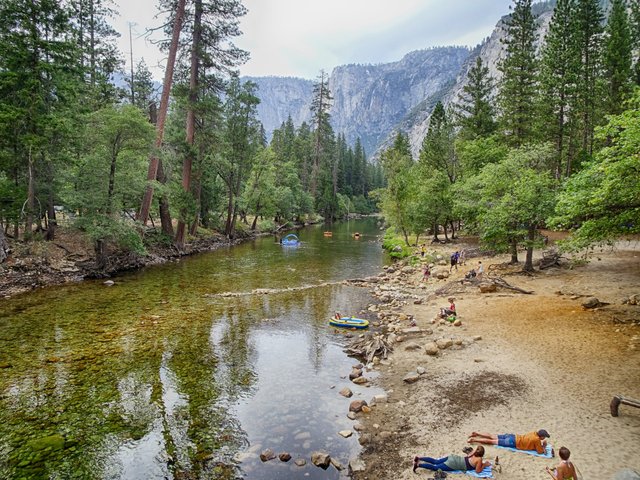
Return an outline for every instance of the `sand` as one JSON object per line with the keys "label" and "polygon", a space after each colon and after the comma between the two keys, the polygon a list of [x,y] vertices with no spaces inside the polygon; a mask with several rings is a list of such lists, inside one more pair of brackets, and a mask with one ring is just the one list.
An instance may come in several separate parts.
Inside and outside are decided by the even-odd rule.
{"label": "sand", "polygon": [[[622,304],[630,295],[640,293],[640,241],[619,242],[614,250],[596,251],[588,264],[567,268],[554,268],[528,275],[516,274],[517,269],[491,270],[512,284],[535,293],[527,295],[501,289],[493,293],[480,293],[477,286],[455,295],[462,326],[456,327],[431,323],[440,306],[446,305],[446,295],[434,299],[433,290],[463,279],[463,273],[482,260],[487,267],[508,261],[504,256],[467,259],[468,267],[462,267],[447,280],[430,280],[426,290],[419,291],[422,298],[431,299],[418,306],[409,301],[400,311],[414,316],[421,330],[433,329],[433,334],[407,334],[405,341],[396,345],[387,365],[375,367],[381,372],[375,382],[388,392],[389,403],[376,405],[371,412],[358,419],[364,426],[362,458],[367,470],[353,474],[356,480],[431,478],[434,473],[423,469],[412,473],[412,460],[415,455],[444,456],[453,453],[462,455],[470,432],[523,433],[543,428],[551,434],[550,442],[557,452],[560,446],[567,446],[584,479],[610,479],[624,467],[640,471],[640,409],[621,405],[619,418],[610,416],[610,402],[615,394],[640,399],[640,306]],[[560,462],[558,458],[546,459],[486,446],[488,459],[500,458],[501,473],[495,472],[494,477],[506,480],[551,478],[544,469]],[[410,341],[422,345],[441,337],[463,339],[465,345],[448,348],[435,357],[426,355],[424,350],[407,351],[405,347]],[[406,385],[401,379],[419,366],[427,369],[418,382]],[[586,310],[581,304],[590,295],[609,305]],[[421,271],[403,279],[406,288],[420,281]],[[440,251],[446,259],[452,249],[465,248],[460,244],[453,244]],[[452,478],[471,478],[455,474]]]}

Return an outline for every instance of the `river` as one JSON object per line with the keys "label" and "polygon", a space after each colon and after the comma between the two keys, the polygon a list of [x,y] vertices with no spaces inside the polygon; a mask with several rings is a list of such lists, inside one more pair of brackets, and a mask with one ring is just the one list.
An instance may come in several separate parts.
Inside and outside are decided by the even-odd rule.
{"label": "river", "polygon": [[[357,434],[345,439],[337,432],[352,429],[353,422],[346,417],[352,399],[369,400],[378,390],[350,383],[348,375],[355,360],[344,355],[345,332],[329,327],[328,318],[336,311],[354,315],[369,302],[368,289],[339,284],[340,280],[376,274],[385,262],[375,218],[334,224],[332,237],[325,237],[320,225],[297,231],[302,243],[297,247],[282,247],[271,236],[117,277],[110,288],[98,280],[45,289],[0,302],[0,478],[103,479],[233,479],[262,480],[281,478],[334,479],[346,475],[333,467],[323,470],[310,464],[311,451],[324,450],[344,466],[359,452]],[[291,453],[291,461],[259,461],[261,450]],[[345,385],[355,392],[350,400],[338,394]],[[294,460],[305,459],[307,464],[299,468]]]}

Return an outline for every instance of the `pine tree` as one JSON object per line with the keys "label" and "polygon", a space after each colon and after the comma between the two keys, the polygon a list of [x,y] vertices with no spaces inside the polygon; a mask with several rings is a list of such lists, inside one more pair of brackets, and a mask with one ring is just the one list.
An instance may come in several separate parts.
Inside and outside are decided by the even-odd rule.
{"label": "pine tree", "polygon": [[122,64],[121,55],[115,43],[120,34],[110,25],[109,20],[117,15],[113,0],[74,0],[70,2],[73,13],[72,19],[77,43],[80,50],[80,62],[87,75],[88,84],[90,92],[90,101],[94,108],[112,104],[118,98],[118,91],[111,81],[112,74],[121,68]]}
{"label": "pine tree", "polygon": [[612,7],[606,28],[604,41],[603,58],[604,75],[606,87],[605,114],[619,114],[624,110],[623,103],[625,99],[631,92],[632,66],[632,43],[631,30],[624,0],[613,0]]}
{"label": "pine tree", "polygon": [[549,28],[541,54],[540,82],[540,97],[538,103],[540,107],[540,128],[544,138],[552,140],[556,147],[556,162],[555,173],[557,179],[564,175],[569,176],[571,171],[572,157],[575,153],[570,144],[571,140],[571,106],[575,103],[576,85],[580,63],[575,34],[575,0],[558,0]]}
{"label": "pine tree", "polygon": [[580,144],[583,152],[588,155],[592,155],[593,147],[593,134],[596,121],[597,101],[599,97],[597,83],[599,76],[601,59],[602,25],[603,16],[598,0],[577,0],[575,32],[576,40],[580,54],[580,64],[576,103],[574,111],[580,122]]}
{"label": "pine tree", "polygon": [[634,79],[636,85],[640,86],[640,2],[636,1],[631,1],[631,18],[632,34],[635,54]]}
{"label": "pine tree", "polygon": [[494,117],[495,113],[490,97],[493,90],[493,79],[489,74],[489,69],[483,64],[482,59],[478,56],[474,65],[469,71],[468,78],[468,82],[463,88],[462,92],[459,96],[459,101],[457,106],[459,123],[461,127],[460,137],[472,139],[491,135],[496,129],[496,125]]}
{"label": "pine tree", "polygon": [[128,76],[125,80],[130,90],[134,92],[134,105],[150,117],[151,108],[157,101],[157,93],[154,86],[153,77],[146,64],[143,58],[137,64],[134,70],[133,81]]}
{"label": "pine tree", "polygon": [[455,135],[453,122],[451,120],[451,115],[447,113],[442,103],[438,102],[435,106],[429,122],[429,127],[426,135],[423,141],[420,153],[420,162],[426,164],[429,169],[439,171],[445,174],[451,183],[455,183],[458,173],[458,164],[454,149],[454,139]]}
{"label": "pine tree", "polygon": [[515,146],[520,146],[532,140],[535,113],[534,100],[536,94],[537,72],[537,62],[535,53],[536,31],[534,19],[531,9],[531,0],[516,0],[513,12],[506,22],[507,30],[507,35],[504,41],[506,45],[506,57],[499,65],[499,69],[504,74],[500,85],[499,98],[502,125],[511,144]]}
{"label": "pine tree", "polygon": [[329,112],[333,98],[328,86],[328,77],[322,70],[313,88],[313,97],[311,105],[311,110],[313,115],[314,131],[314,150],[310,184],[312,197],[316,197],[319,171],[322,158],[326,153],[327,143],[330,138],[333,134],[330,124],[330,116]]}

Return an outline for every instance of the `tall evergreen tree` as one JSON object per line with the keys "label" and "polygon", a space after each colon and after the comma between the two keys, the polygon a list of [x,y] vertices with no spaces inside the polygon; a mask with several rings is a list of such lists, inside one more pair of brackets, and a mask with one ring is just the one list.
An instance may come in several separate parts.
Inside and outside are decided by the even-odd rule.
{"label": "tall evergreen tree", "polygon": [[329,112],[333,98],[328,86],[328,76],[322,70],[319,77],[313,87],[313,97],[311,105],[311,110],[313,115],[314,133],[314,150],[310,186],[312,196],[316,197],[319,171],[322,159],[327,153],[327,144],[330,138],[333,134],[330,124],[330,116]]}
{"label": "tall evergreen tree", "polygon": [[537,73],[537,61],[535,53],[536,29],[533,15],[531,9],[531,0],[514,0],[515,4],[512,13],[506,22],[507,28],[506,43],[506,57],[499,63],[499,69],[504,74],[500,84],[499,99],[502,125],[511,144],[518,147],[532,140],[535,112],[534,101],[536,93]]}
{"label": "tall evergreen tree", "polygon": [[76,34],[76,39],[80,52],[80,59],[82,66],[87,74],[87,79],[90,89],[90,102],[97,107],[108,105],[114,102],[119,94],[111,81],[111,77],[122,65],[121,55],[116,46],[116,40],[120,35],[108,22],[117,15],[113,0],[73,0],[70,2],[73,10],[73,24]]}
{"label": "tall evergreen tree", "polygon": [[635,84],[640,86],[640,2],[632,1],[631,4],[631,18],[632,34],[635,54],[634,77]]}
{"label": "tall evergreen tree", "polygon": [[572,145],[571,116],[572,106],[575,102],[576,88],[580,63],[575,34],[575,0],[558,0],[553,15],[541,54],[539,102],[540,110],[540,129],[545,139],[553,140],[556,150],[556,157],[555,175],[557,179],[564,175],[569,176],[571,171],[572,158],[575,154],[575,145]]}
{"label": "tall evergreen tree", "polygon": [[601,62],[602,23],[603,15],[598,0],[577,0],[575,34],[580,56],[580,64],[575,112],[576,116],[580,119],[580,143],[582,151],[587,155],[591,155],[593,150],[593,133],[596,122],[597,104],[597,99],[600,98],[597,87]]}
{"label": "tall evergreen tree", "polygon": [[489,70],[487,66],[483,64],[482,59],[478,56],[473,66],[469,71],[468,78],[468,82],[460,93],[457,106],[459,122],[461,127],[460,135],[464,138],[473,139],[490,135],[495,132],[496,128],[494,107],[491,102],[491,94],[493,90],[493,79],[489,74]]}
{"label": "tall evergreen tree", "polygon": [[606,28],[603,52],[603,62],[606,90],[605,113],[610,114],[619,114],[624,110],[623,103],[625,99],[631,93],[632,71],[632,41],[631,30],[625,0],[613,0],[611,10]]}
{"label": "tall evergreen tree", "polygon": [[436,170],[445,174],[451,183],[455,183],[458,175],[458,164],[454,148],[454,139],[455,135],[453,123],[451,119],[451,115],[447,113],[442,103],[438,102],[435,106],[429,122],[429,127],[426,135],[423,141],[420,153],[420,162],[424,163],[432,170]]}
{"label": "tall evergreen tree", "polygon": [[125,80],[130,90],[134,92],[133,97],[134,101],[133,104],[142,111],[149,115],[151,121],[151,111],[157,100],[157,93],[154,86],[153,77],[146,64],[143,58],[137,64],[134,70],[133,81],[128,76]]}

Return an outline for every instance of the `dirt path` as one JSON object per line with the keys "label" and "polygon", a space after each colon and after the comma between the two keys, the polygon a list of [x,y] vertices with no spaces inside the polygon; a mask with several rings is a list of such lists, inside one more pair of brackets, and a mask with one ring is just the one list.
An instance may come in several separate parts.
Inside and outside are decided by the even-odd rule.
{"label": "dirt path", "polygon": [[[367,469],[354,475],[356,480],[426,478],[433,477],[425,470],[411,471],[413,455],[445,456],[451,453],[461,454],[469,433],[474,430],[498,433],[522,433],[541,428],[549,430],[553,447],[567,446],[585,479],[611,479],[618,470],[629,468],[640,471],[640,458],[636,452],[640,442],[640,409],[622,406],[618,418],[610,416],[609,403],[614,395],[619,394],[640,399],[640,306],[622,305],[622,300],[640,292],[640,242],[622,242],[616,251],[601,252],[589,264],[573,269],[550,269],[531,276],[513,275],[505,277],[511,284],[536,292],[531,296],[502,291],[482,294],[476,289],[468,293],[455,295],[462,327],[431,325],[437,307],[446,304],[444,297],[421,305],[406,304],[402,311],[414,315],[421,330],[434,329],[433,334],[414,334],[396,346],[389,365],[379,367],[382,374],[377,382],[388,391],[389,403],[377,405],[371,413],[358,420],[365,426],[363,458]],[[506,480],[550,478],[543,467],[558,464],[559,459],[545,459],[507,451],[488,446],[487,450],[490,460],[499,454],[503,472],[493,476]],[[463,345],[444,350],[436,357],[426,355],[423,350],[406,350],[407,342],[424,344],[441,337],[463,339]],[[581,301],[592,295],[611,305],[593,310],[582,308]],[[403,377],[419,366],[427,370],[415,384],[404,384]],[[482,258],[484,264],[501,263],[505,258]],[[463,276],[462,268],[452,279],[459,280]],[[468,262],[476,266],[478,258]],[[410,284],[421,275],[416,273]]]}

